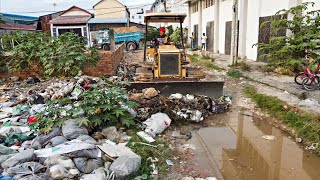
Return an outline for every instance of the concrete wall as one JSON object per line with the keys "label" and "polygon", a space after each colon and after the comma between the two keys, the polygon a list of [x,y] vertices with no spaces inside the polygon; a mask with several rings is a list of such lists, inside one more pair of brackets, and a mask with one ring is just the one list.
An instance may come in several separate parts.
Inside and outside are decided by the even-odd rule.
{"label": "concrete wall", "polygon": [[[317,4],[313,7],[310,7],[310,10],[315,10],[320,9],[320,0],[239,0],[239,17],[238,19],[240,24],[239,27],[239,56],[243,58],[246,57],[249,59],[256,60],[257,58],[257,46],[251,47],[258,42],[259,32],[259,17],[272,16],[277,12],[282,9],[288,9],[299,4],[303,2],[314,2]],[[215,43],[220,47],[214,51],[224,54],[225,50],[226,22],[232,21],[232,10],[233,0],[225,0],[225,1],[217,0],[214,5],[208,8],[202,9],[202,22],[201,27],[202,31],[201,34],[206,31],[207,22],[215,21],[215,7],[219,1],[219,9],[218,13],[219,21],[219,26],[217,30],[215,27],[215,33],[218,33],[218,42]],[[199,16],[200,8],[199,12],[191,13],[190,22],[191,22],[190,26],[189,37],[193,31],[193,27],[195,24],[199,24]],[[193,0],[190,2],[195,2],[200,0]]]}
{"label": "concrete wall", "polygon": [[101,2],[94,7],[94,12],[95,18],[128,18],[126,8],[122,4],[115,0],[105,0]]}
{"label": "concrete wall", "polygon": [[210,7],[203,9],[202,14],[202,33],[206,33],[206,30],[207,22],[214,21],[214,6],[210,6]]}
{"label": "concrete wall", "polygon": [[225,36],[226,26],[226,22],[231,21],[232,21],[232,0],[225,0],[227,1],[220,2],[220,9],[219,26],[219,52],[223,54],[225,51]]}
{"label": "concrete wall", "polygon": [[[257,43],[258,41],[259,29],[259,18],[262,17],[274,15],[276,12],[282,9],[287,9],[289,6],[289,0],[280,0],[282,1],[274,0],[247,0],[248,2],[247,12],[246,35],[246,49],[245,54],[242,55],[245,56],[249,59],[256,60],[257,58],[257,51],[258,47],[256,46],[252,47],[252,45]],[[244,34],[239,34],[240,37]]]}

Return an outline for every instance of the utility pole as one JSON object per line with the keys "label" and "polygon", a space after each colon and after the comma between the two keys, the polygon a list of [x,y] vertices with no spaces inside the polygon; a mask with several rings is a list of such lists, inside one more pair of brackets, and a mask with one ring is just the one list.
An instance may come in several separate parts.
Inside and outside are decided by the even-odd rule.
{"label": "utility pole", "polygon": [[230,63],[230,65],[233,65],[237,63],[237,59],[238,55],[237,53],[238,47],[238,0],[233,0],[232,13],[232,29],[231,46]]}
{"label": "utility pole", "polygon": [[53,6],[54,8],[54,12],[56,12],[56,8],[57,4],[54,0]]}

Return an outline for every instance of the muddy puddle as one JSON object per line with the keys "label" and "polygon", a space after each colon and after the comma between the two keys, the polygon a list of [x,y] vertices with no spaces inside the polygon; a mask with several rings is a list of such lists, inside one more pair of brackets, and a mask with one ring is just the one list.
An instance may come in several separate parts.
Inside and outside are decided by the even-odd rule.
{"label": "muddy puddle", "polygon": [[[245,115],[236,111],[228,115],[228,126],[224,127],[203,128],[198,131],[193,133],[193,137],[187,142],[193,149],[193,157],[194,155],[193,166],[194,170],[202,172],[202,176],[214,176],[220,180],[310,180],[320,180],[320,158],[306,151],[301,147],[291,138],[279,129],[269,124],[267,120],[259,117]],[[275,136],[275,140],[266,140],[261,137],[265,135],[270,135]]]}

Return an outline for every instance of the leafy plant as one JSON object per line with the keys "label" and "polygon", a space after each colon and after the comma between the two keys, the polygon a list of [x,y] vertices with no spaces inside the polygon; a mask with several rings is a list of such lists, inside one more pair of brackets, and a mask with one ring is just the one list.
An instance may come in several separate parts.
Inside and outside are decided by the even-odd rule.
{"label": "leafy plant", "polygon": [[227,73],[228,76],[234,78],[239,78],[243,76],[241,72],[238,70],[236,70],[232,69],[234,70],[229,70]]}
{"label": "leafy plant", "polygon": [[[308,10],[308,7],[316,5],[310,2],[294,7],[293,7],[288,10],[281,10],[277,12],[275,17],[261,25],[261,28],[269,24],[276,35],[279,31],[288,31],[293,34],[290,36],[273,37],[266,43],[257,43],[259,51],[261,52],[261,58],[265,58],[271,63],[276,64],[282,66],[290,65],[296,68],[305,58],[307,54],[311,55],[315,59],[319,59],[320,55],[319,51],[320,47],[320,11],[318,10],[314,11]],[[292,20],[286,18],[288,14],[292,15]]]}
{"label": "leafy plant", "polygon": [[94,64],[98,61],[99,57],[98,50],[95,48],[90,48],[88,55],[84,45],[84,39],[72,33],[65,33],[56,38],[52,38],[49,34],[40,32],[35,33],[30,33],[16,34],[10,38],[14,39],[18,44],[13,49],[12,53],[12,57],[8,64],[8,69],[12,72],[22,71],[28,68],[36,72],[38,72],[46,76],[73,76],[77,74],[79,70],[83,69],[86,65],[90,64]]}
{"label": "leafy plant", "polygon": [[114,125],[119,122],[124,126],[129,127],[134,124],[133,118],[129,111],[133,111],[137,106],[137,104],[128,100],[127,91],[119,87],[116,86],[105,89],[96,89],[92,91],[86,91],[81,94],[82,98],[78,101],[72,102],[69,97],[54,101],[49,102],[45,107],[45,111],[37,115],[38,119],[39,127],[41,131],[46,132],[50,131],[54,127],[58,127],[62,126],[65,121],[71,118],[78,120],[79,125],[83,125],[89,127],[95,127],[103,125]]}

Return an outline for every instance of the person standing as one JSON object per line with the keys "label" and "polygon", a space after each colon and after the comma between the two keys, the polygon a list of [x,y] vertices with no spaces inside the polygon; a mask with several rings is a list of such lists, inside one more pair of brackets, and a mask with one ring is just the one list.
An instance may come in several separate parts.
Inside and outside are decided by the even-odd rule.
{"label": "person standing", "polygon": [[192,33],[192,34],[190,38],[191,40],[191,49],[194,49],[194,44],[195,36],[193,32]]}
{"label": "person standing", "polygon": [[206,51],[206,47],[207,37],[204,32],[201,38],[202,46],[202,51]]}

